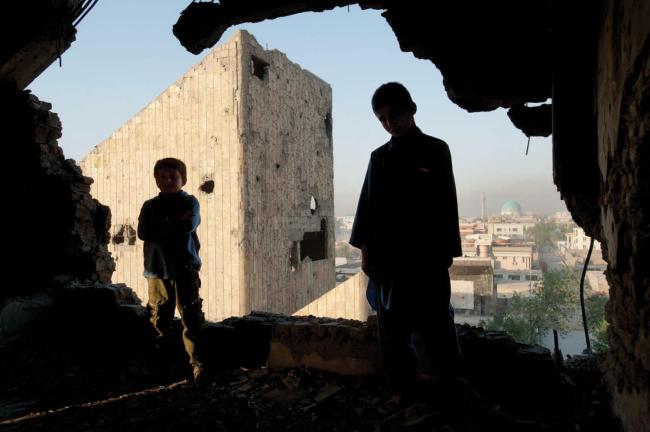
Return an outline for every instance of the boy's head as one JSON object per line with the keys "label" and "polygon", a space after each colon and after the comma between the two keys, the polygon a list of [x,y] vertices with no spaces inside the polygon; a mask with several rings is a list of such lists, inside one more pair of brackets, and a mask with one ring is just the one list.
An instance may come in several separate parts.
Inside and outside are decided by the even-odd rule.
{"label": "boy's head", "polygon": [[186,165],[181,160],[174,158],[165,158],[157,161],[154,167],[154,176],[158,187],[162,193],[176,193],[180,192],[187,181],[187,174]]}
{"label": "boy's head", "polygon": [[382,85],[376,90],[372,98],[372,107],[375,114],[386,131],[394,137],[400,137],[415,125],[414,116],[417,110],[417,106],[413,101],[409,92],[402,84],[395,82],[390,82]]}

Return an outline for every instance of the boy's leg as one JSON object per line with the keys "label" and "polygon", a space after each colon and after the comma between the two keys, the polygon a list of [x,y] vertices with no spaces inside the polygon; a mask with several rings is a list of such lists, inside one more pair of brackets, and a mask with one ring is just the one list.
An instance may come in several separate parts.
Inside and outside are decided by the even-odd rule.
{"label": "boy's leg", "polygon": [[398,395],[402,396],[409,395],[413,392],[416,379],[416,361],[410,345],[411,332],[409,315],[410,311],[404,310],[399,304],[387,309],[379,302],[377,313],[378,326],[383,365],[391,390]]}
{"label": "boy's leg", "polygon": [[164,340],[170,335],[176,300],[175,295],[175,291],[169,280],[154,278],[148,278],[148,292],[149,296],[148,303],[148,307],[150,314],[150,321],[156,331],[159,342]]}
{"label": "boy's leg", "polygon": [[419,311],[415,314],[417,318],[415,327],[422,343],[419,347],[418,357],[425,359],[429,369],[428,373],[443,379],[457,375],[461,369],[461,355],[454,320],[454,311],[449,301],[450,283],[448,273],[446,269],[437,272],[432,272],[432,278],[421,285],[426,291],[433,294],[427,298],[423,298],[420,304],[426,307],[426,310]]}
{"label": "boy's leg", "polygon": [[200,280],[197,271],[178,277],[176,281],[177,303],[178,308],[184,328],[183,333],[183,340],[186,351],[190,358],[190,364],[195,367],[203,367],[200,352],[200,339],[204,325],[204,317],[201,306],[202,300],[199,296]]}
{"label": "boy's leg", "polygon": [[417,333],[421,340],[420,351],[417,355],[427,361],[426,367],[431,370],[425,372],[444,379],[444,378],[456,376],[460,373],[462,359],[455,326],[453,318],[453,310],[452,306],[442,307],[437,306],[431,310],[432,316],[423,318],[422,322],[417,325]]}

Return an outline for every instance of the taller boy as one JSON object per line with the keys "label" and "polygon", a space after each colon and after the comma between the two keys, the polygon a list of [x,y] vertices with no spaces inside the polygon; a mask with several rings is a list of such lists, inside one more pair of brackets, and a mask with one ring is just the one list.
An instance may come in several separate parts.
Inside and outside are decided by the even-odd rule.
{"label": "taller boy", "polygon": [[[414,117],[417,107],[406,88],[399,83],[391,82],[378,87],[372,98],[372,109],[384,128],[392,137],[390,141],[372,152],[356,213],[350,244],[362,250],[362,269],[369,276],[368,299],[377,312],[383,360],[390,385],[397,397],[411,396],[416,382],[416,358],[425,359],[428,364],[420,364],[427,372],[442,380],[455,376],[459,369],[460,357],[450,299],[450,283],[448,269],[455,257],[461,255],[456,192],[449,149],[444,141],[424,134],[416,125]],[[411,347],[413,335],[419,336],[417,358]]]}
{"label": "taller boy", "polygon": [[202,264],[198,254],[200,246],[196,230],[200,222],[200,209],[198,199],[182,190],[187,181],[187,173],[185,163],[172,157],[158,160],[154,167],[154,177],[160,192],[158,196],[147,201],[143,205],[139,216],[138,237],[144,241],[144,275],[148,281],[150,319],[158,335],[160,345],[167,345],[175,308],[177,305],[184,326],[183,337],[184,346],[189,356],[195,381],[199,382],[203,375],[203,365],[199,353],[199,339],[204,323],[204,319],[199,295],[200,281],[198,273]]}

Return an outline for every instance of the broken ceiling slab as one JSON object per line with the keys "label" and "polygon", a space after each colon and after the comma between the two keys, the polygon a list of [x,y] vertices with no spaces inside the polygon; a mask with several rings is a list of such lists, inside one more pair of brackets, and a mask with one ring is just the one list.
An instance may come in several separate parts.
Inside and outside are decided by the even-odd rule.
{"label": "broken ceiling slab", "polygon": [[527,136],[542,136],[547,137],[551,135],[552,131],[552,104],[544,104],[539,106],[529,107],[522,105],[518,105],[512,108],[508,112],[508,116],[514,125],[519,129]]}
{"label": "broken ceiling slab", "polygon": [[93,8],[92,1],[72,0],[29,0],[17,2],[7,2],[3,4],[3,12],[0,21],[0,37],[3,42],[0,48],[0,78],[14,80],[20,89],[24,89],[39,75],[68,49],[76,37],[75,21],[83,14]]}
{"label": "broken ceiling slab", "polygon": [[349,0],[322,0],[307,2],[283,1],[230,1],[226,0],[218,3],[206,2],[192,3],[182,12],[178,21],[173,27],[173,33],[187,50],[194,54],[198,54],[205,49],[214,46],[219,40],[223,34],[230,26],[247,22],[257,22],[309,11],[318,12],[357,3]]}
{"label": "broken ceiling slab", "polygon": [[527,102],[545,102],[551,95],[551,6],[549,2],[539,0],[524,2],[505,0],[494,2],[441,1],[431,5],[427,3],[385,1],[367,2],[354,2],[337,0],[264,2],[258,0],[224,1],[218,3],[192,3],[182,13],[174,28],[174,34],[189,51],[195,54],[215,44],[228,27],[247,22],[257,22],[308,11],[317,12],[356,3],[362,8],[386,9],[383,15],[396,35],[402,51],[411,52],[418,58],[431,60],[443,75],[445,88],[451,101],[470,112],[494,110],[499,107],[509,107]]}

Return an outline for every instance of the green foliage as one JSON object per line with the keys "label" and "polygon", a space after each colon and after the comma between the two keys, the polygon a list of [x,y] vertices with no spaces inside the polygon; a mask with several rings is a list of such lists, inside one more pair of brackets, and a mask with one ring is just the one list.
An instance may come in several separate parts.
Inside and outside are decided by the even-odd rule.
{"label": "green foliage", "polygon": [[555,222],[551,220],[539,220],[529,231],[529,235],[531,235],[534,240],[536,245],[540,248],[546,245],[553,245],[553,242],[564,239],[564,236],[562,232]]}
{"label": "green foliage", "polygon": [[600,295],[593,295],[585,299],[585,306],[587,318],[588,325],[591,327],[595,327],[599,325],[601,321],[605,320],[605,306],[608,300],[607,296],[598,294]]}
{"label": "green foliage", "polygon": [[577,288],[575,279],[569,270],[557,270],[545,273],[543,283],[535,285],[531,297],[522,297],[516,294],[509,300],[508,305],[502,312],[497,314],[489,321],[481,321],[481,325],[490,330],[505,330],[518,341],[531,344],[538,343],[543,336],[554,328],[564,334],[569,328],[569,321],[577,309]]}
{"label": "green foliage", "polygon": [[533,299],[520,297],[518,294],[514,294],[509,300],[507,309],[500,313],[496,314],[490,321],[481,321],[479,324],[489,330],[501,330],[505,331],[518,341],[531,344],[537,343],[539,337],[535,323],[538,317],[533,311],[536,305],[531,300]]}
{"label": "green foliage", "polygon": [[592,351],[599,353],[607,351],[608,347],[607,330],[608,324],[605,318],[605,306],[608,300],[608,297],[604,295],[594,295],[585,299],[585,307]]}
{"label": "green foliage", "polygon": [[594,328],[590,328],[590,339],[592,351],[596,353],[604,353],[609,349],[607,333],[607,329],[609,325],[607,321],[603,320]]}
{"label": "green foliage", "polygon": [[577,280],[570,270],[566,269],[551,271],[544,273],[544,280],[543,285],[537,294],[542,310],[539,312],[547,318],[543,321],[547,329],[555,329],[561,332],[566,332],[568,329],[568,321],[572,314],[576,311],[578,303],[578,298],[579,284]]}

